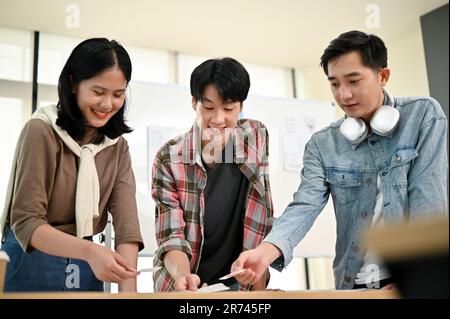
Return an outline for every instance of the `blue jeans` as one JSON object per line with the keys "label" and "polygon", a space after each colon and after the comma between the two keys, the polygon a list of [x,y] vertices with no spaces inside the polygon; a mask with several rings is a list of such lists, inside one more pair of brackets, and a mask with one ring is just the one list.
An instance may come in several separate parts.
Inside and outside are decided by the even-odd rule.
{"label": "blue jeans", "polygon": [[26,254],[19,244],[13,232],[8,227],[4,243],[2,245],[1,249],[7,253],[10,259],[7,267],[4,292],[38,292],[79,291],[104,291],[103,282],[97,279],[94,274],[88,263],[82,260],[53,256],[44,253],[36,250]]}

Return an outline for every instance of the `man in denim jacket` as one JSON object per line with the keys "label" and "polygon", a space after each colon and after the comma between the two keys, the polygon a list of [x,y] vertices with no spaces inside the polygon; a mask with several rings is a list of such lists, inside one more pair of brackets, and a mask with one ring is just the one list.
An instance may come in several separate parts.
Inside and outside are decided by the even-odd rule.
{"label": "man in denim jacket", "polygon": [[[343,118],[314,134],[305,147],[300,185],[291,202],[282,215],[275,222],[272,230],[262,243],[256,248],[242,253],[232,266],[231,271],[246,268],[235,278],[243,284],[252,283],[260,277],[268,265],[280,270],[291,261],[294,247],[303,239],[326,204],[331,192],[337,223],[337,239],[333,266],[336,289],[351,289],[363,286],[378,288],[390,282],[389,273],[362,248],[360,240],[361,234],[369,227],[415,219],[438,213],[447,214],[447,186],[448,170],[447,143],[447,120],[438,102],[428,97],[392,98],[384,89],[391,71],[387,66],[387,49],[380,38],[357,31],[351,31],[341,35],[330,43],[321,57],[321,64],[330,83],[332,92],[337,103],[347,115]],[[375,273],[379,280],[373,286],[368,285],[371,273]],[[375,271],[369,267],[374,265],[380,268]]]}

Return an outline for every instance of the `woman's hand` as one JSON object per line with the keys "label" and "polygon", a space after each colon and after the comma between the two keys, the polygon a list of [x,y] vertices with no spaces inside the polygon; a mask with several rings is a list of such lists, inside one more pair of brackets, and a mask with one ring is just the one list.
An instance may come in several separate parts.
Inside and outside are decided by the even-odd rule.
{"label": "woman's hand", "polygon": [[88,250],[86,257],[86,260],[89,264],[95,275],[99,280],[107,282],[121,283],[126,280],[137,276],[136,270],[117,253],[105,247],[92,243]]}

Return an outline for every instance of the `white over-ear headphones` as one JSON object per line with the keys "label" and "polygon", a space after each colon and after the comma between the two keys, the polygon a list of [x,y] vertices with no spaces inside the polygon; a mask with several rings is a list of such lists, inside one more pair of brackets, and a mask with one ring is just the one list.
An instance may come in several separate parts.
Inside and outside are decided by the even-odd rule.
{"label": "white over-ear headphones", "polygon": [[[376,110],[370,121],[370,127],[375,134],[382,136],[387,136],[393,132],[398,124],[400,115],[398,110],[394,108],[394,99],[388,92],[383,89],[383,92],[388,96],[388,105],[383,105]],[[343,136],[353,144],[358,144],[364,140],[367,136],[369,131],[364,121],[358,118],[347,117],[340,126],[340,131]]]}

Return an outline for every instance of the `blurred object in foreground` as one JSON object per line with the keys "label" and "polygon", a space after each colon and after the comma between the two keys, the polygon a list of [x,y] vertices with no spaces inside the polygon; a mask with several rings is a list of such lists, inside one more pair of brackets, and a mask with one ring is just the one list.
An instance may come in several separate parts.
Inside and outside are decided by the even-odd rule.
{"label": "blurred object in foreground", "polygon": [[386,265],[392,274],[402,298],[449,298],[449,224],[448,215],[402,224],[386,226],[382,229],[372,230],[367,232],[364,239],[367,248],[375,253]]}
{"label": "blurred object in foreground", "polygon": [[6,252],[0,250],[0,294],[3,293],[5,277],[6,275],[7,263],[9,262],[9,258]]}

